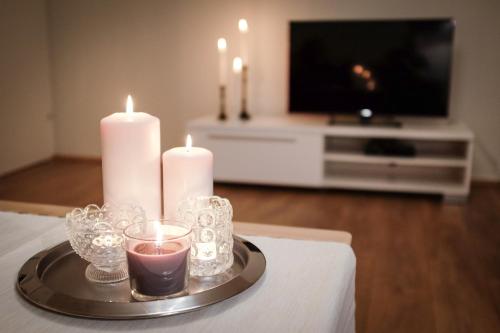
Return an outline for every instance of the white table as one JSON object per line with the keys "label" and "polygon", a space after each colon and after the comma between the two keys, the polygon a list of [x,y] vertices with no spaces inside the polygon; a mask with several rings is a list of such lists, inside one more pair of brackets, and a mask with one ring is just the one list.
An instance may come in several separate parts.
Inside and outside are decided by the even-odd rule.
{"label": "white table", "polygon": [[0,332],[80,332],[97,331],[184,332],[354,332],[354,321],[355,305],[354,300],[355,282],[355,257],[349,245],[333,242],[280,239],[267,237],[245,236],[262,250],[267,260],[266,272],[259,282],[243,293],[230,299],[195,312],[169,317],[148,320],[116,321],[93,320],[74,318],[52,313],[36,308],[22,299],[17,293],[14,286],[18,270],[25,260],[39,251],[66,239],[62,218],[5,212],[0,212]]}

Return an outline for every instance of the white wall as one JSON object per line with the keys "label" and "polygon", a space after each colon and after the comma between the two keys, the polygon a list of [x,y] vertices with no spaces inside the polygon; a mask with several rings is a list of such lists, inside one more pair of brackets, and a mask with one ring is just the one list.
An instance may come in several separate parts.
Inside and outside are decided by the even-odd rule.
{"label": "white wall", "polygon": [[[451,100],[451,117],[467,122],[476,133],[477,142],[474,174],[476,178],[500,179],[500,93],[500,67],[496,64],[500,56],[500,21],[496,17],[500,11],[500,2],[496,0],[377,0],[317,0],[311,1],[289,0],[222,1],[218,0],[181,0],[173,1],[91,0],[79,1],[49,0],[49,17],[51,38],[56,120],[56,153],[75,155],[99,155],[99,119],[112,112],[122,111],[126,95],[130,92],[135,96],[137,109],[159,116],[162,122],[162,149],[182,143],[186,121],[194,116],[217,112],[217,64],[216,39],[221,36],[228,38],[230,58],[237,54],[237,19],[244,16],[249,20],[251,32],[250,77],[250,111],[262,114],[286,112],[288,20],[296,19],[454,17],[457,21],[456,45]],[[229,87],[229,96],[235,96],[234,87]]]}
{"label": "white wall", "polygon": [[52,156],[54,149],[54,138],[53,123],[51,119],[51,95],[49,75],[49,58],[45,0],[0,0],[0,175]]}

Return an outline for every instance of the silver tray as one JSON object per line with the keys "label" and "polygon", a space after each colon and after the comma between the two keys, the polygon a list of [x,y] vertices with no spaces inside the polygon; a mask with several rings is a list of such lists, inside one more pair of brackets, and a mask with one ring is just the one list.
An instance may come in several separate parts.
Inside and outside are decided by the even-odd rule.
{"label": "silver tray", "polygon": [[98,284],[90,282],[85,278],[84,273],[88,263],[79,257],[73,250],[67,241],[46,250],[40,252],[32,257],[23,265],[18,274],[17,289],[22,296],[31,303],[41,308],[66,315],[89,318],[108,319],[135,319],[167,316],[192,311],[224,300],[242,292],[254,284],[261,277],[265,270],[266,262],[264,255],[255,245],[235,235],[233,248],[234,262],[231,268],[226,272],[213,277],[190,278],[188,291],[187,295],[169,299],[146,302],[135,301],[130,295],[130,289],[128,280],[113,284]]}

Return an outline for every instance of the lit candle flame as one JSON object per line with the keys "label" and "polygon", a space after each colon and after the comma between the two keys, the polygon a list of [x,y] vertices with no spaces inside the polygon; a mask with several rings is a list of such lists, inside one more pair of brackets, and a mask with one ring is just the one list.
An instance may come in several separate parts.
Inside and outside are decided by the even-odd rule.
{"label": "lit candle flame", "polygon": [[133,101],[131,95],[128,95],[126,105],[126,113],[128,114],[132,114],[134,111],[134,106]]}
{"label": "lit candle flame", "polygon": [[242,33],[244,33],[248,32],[248,24],[246,19],[242,18],[243,19],[239,19],[238,24],[239,31]]}
{"label": "lit candle flame", "polygon": [[233,72],[236,74],[241,73],[243,65],[242,59],[239,57],[235,57],[233,60]]}
{"label": "lit candle flame", "polygon": [[361,75],[364,70],[364,67],[361,65],[358,64],[353,67],[353,72],[356,74]]}
{"label": "lit candle flame", "polygon": [[217,42],[218,49],[220,53],[222,53],[226,52],[227,48],[227,43],[225,38],[219,38]]}
{"label": "lit candle flame", "polygon": [[190,134],[188,134],[186,140],[186,150],[189,152],[191,150],[192,146],[192,138]]}

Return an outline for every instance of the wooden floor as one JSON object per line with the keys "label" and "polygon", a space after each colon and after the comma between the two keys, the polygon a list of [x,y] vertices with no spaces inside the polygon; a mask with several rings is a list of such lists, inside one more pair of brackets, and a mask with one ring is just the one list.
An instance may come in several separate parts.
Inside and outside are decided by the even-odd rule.
{"label": "wooden floor", "polygon": [[[230,199],[234,207],[235,220],[262,223],[346,230],[353,234],[353,247],[357,257],[356,316],[357,332],[500,332],[500,183],[475,183],[468,203],[464,205],[445,205],[435,197],[325,190],[308,190],[229,185],[215,185],[216,194]],[[89,203],[102,203],[100,163],[93,161],[79,161],[58,159],[0,178],[0,199],[64,205],[83,206]]]}

